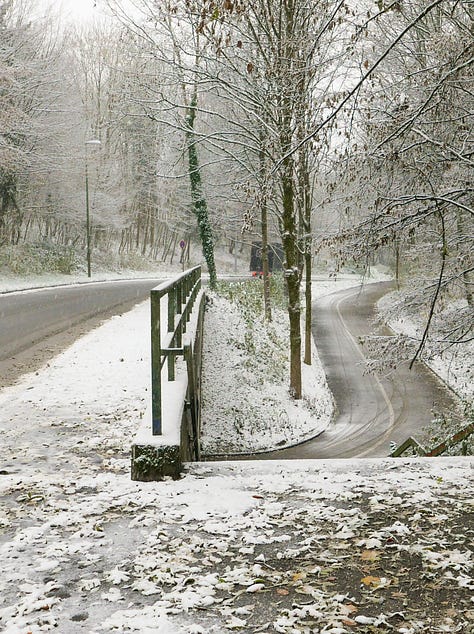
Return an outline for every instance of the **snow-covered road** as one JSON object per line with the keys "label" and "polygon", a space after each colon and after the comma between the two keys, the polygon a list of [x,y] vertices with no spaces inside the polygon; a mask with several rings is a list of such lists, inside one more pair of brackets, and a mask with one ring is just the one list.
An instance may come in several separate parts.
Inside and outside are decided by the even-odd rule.
{"label": "snow-covered road", "polygon": [[6,293],[0,293],[0,386],[11,385],[20,375],[39,367],[69,345],[82,334],[119,312],[129,310],[138,302],[147,298],[151,289],[158,284],[161,278],[149,279],[121,280],[83,283],[48,287],[31,290]]}

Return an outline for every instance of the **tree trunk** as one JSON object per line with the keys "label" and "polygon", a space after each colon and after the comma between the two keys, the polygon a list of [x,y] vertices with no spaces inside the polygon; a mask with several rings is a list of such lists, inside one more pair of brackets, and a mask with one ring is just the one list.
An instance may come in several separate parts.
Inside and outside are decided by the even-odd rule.
{"label": "tree trunk", "polygon": [[290,329],[290,393],[296,399],[300,399],[302,395],[301,352],[301,318],[300,295],[300,279],[297,230],[294,205],[293,161],[291,157],[284,160],[282,168],[283,172],[282,177],[283,209],[282,220],[282,240],[286,262],[286,268],[285,275],[288,293],[288,310]]}
{"label": "tree trunk", "polygon": [[310,179],[310,175],[308,165],[308,147],[301,148],[299,160],[300,195],[301,213],[300,220],[303,232],[302,241],[302,247],[304,255],[305,283],[305,332],[304,363],[311,366],[312,360],[312,287],[311,283],[312,265],[312,259],[311,255],[312,249],[311,220],[312,200]]}
{"label": "tree trunk", "polygon": [[400,290],[400,242],[398,238],[397,238],[395,242],[395,274],[396,286],[397,290]]}
{"label": "tree trunk", "polygon": [[268,235],[268,228],[267,207],[266,200],[262,200],[261,214],[262,232],[262,260],[263,282],[264,306],[264,313],[266,321],[271,321],[272,319],[270,288],[269,254]]}
{"label": "tree trunk", "polygon": [[305,252],[305,332],[305,339],[304,362],[307,365],[311,365],[312,361],[312,329],[311,331],[312,323],[312,285],[311,281],[312,265],[311,251],[307,248]]}
{"label": "tree trunk", "polygon": [[194,96],[188,109],[186,138],[188,153],[188,162],[192,201],[194,213],[197,219],[202,247],[202,251],[206,262],[210,278],[209,285],[212,290],[216,287],[217,277],[214,256],[214,243],[212,231],[209,220],[207,204],[203,194],[201,173],[199,163],[195,136],[194,131],[194,125],[196,113],[197,100]]}
{"label": "tree trunk", "polygon": [[[462,273],[462,277],[465,291],[465,296],[469,307],[473,308],[474,304],[474,299],[473,292],[474,284],[471,273],[464,269]],[[458,210],[457,213],[457,229],[458,237],[461,242],[465,239],[466,229],[465,231],[464,219],[462,215],[462,212]]]}
{"label": "tree trunk", "polygon": [[150,223],[150,211],[148,207],[146,208],[145,223],[142,239],[141,252],[142,256],[146,256],[147,246],[149,241]]}
{"label": "tree trunk", "polygon": [[[282,216],[280,222],[280,228],[286,263],[285,277],[288,291],[288,310],[290,330],[290,394],[296,399],[301,399],[302,395],[301,350],[302,345],[301,336],[300,275],[300,262],[298,246],[298,231],[295,204],[295,169],[293,156],[287,154],[292,145],[293,131],[294,99],[290,91],[282,90],[278,98],[278,110],[280,114],[278,124],[280,135],[280,148],[284,157],[281,164],[281,170],[280,183],[282,195]],[[281,41],[283,45],[279,55],[279,73],[281,81],[281,86],[285,86],[285,80],[293,72],[292,61],[295,52],[292,48],[294,41],[294,3],[290,0],[285,7],[285,34]]]}
{"label": "tree trunk", "polygon": [[260,168],[262,180],[261,213],[262,252],[263,289],[264,299],[264,314],[267,321],[272,321],[270,286],[269,257],[268,248],[268,220],[267,199],[265,189],[266,182],[265,165],[265,158],[263,146],[263,135],[261,132],[260,137],[261,146],[260,151]]}

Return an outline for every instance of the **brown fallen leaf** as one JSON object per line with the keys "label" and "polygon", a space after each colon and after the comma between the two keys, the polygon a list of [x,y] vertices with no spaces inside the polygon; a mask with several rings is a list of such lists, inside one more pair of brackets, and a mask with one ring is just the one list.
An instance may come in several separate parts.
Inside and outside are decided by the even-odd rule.
{"label": "brown fallen leaf", "polygon": [[286,589],[282,588],[278,588],[276,591],[278,595],[285,596],[289,594],[289,591]]}
{"label": "brown fallen leaf", "polygon": [[361,579],[361,582],[365,585],[373,589],[378,589],[385,588],[392,585],[392,580],[385,577],[377,577],[369,575]]}
{"label": "brown fallen leaf", "polygon": [[364,550],[361,554],[361,559],[365,561],[367,561],[374,562],[379,560],[380,558],[380,552],[375,550]]}
{"label": "brown fallen leaf", "polygon": [[358,608],[355,605],[351,604],[341,604],[340,607],[340,611],[342,615],[347,616],[358,612]]}
{"label": "brown fallen leaf", "polygon": [[375,577],[370,575],[361,579],[361,583],[362,583],[367,586],[373,587],[377,587],[380,585],[381,581],[380,577]]}

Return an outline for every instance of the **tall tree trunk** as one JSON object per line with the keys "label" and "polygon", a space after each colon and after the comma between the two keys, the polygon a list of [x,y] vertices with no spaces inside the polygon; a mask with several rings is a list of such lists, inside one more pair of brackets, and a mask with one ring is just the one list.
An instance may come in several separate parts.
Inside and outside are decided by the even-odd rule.
{"label": "tall tree trunk", "polygon": [[400,290],[400,240],[398,236],[397,236],[395,240],[395,274],[396,286],[397,290]]}
{"label": "tall tree trunk", "polygon": [[280,147],[284,157],[281,164],[282,216],[280,222],[280,228],[286,263],[285,277],[287,285],[288,297],[288,310],[290,330],[290,392],[294,399],[302,398],[301,339],[300,270],[300,262],[298,244],[298,225],[295,206],[295,167],[292,155],[287,155],[292,146],[293,132],[294,99],[290,91],[283,89],[288,78],[294,70],[292,62],[295,58],[293,47],[295,36],[294,28],[295,8],[292,0],[288,0],[284,7],[285,23],[280,43],[282,47],[279,53],[279,73],[282,90],[278,98],[279,114]]}
{"label": "tall tree trunk", "polygon": [[312,361],[312,284],[311,280],[312,270],[312,263],[311,250],[307,248],[304,255],[305,263],[305,338],[304,361],[305,365],[311,365]]}
{"label": "tall tree trunk", "polygon": [[300,182],[302,213],[301,222],[303,230],[303,236],[302,243],[304,255],[305,285],[305,332],[304,363],[308,365],[312,364],[312,286],[311,282],[312,268],[312,259],[311,255],[312,249],[311,220],[312,199],[311,195],[310,176],[308,166],[308,147],[302,148],[300,159]]}
{"label": "tall tree trunk", "polygon": [[142,256],[146,256],[147,247],[149,239],[150,223],[150,209],[146,206],[145,219],[145,223],[142,238],[141,252]]}
{"label": "tall tree trunk", "polygon": [[197,101],[196,97],[194,96],[188,108],[186,138],[188,153],[188,162],[192,201],[194,213],[197,219],[202,247],[202,251],[207,265],[210,279],[209,284],[211,289],[216,288],[217,278],[214,256],[214,241],[212,231],[209,220],[207,204],[202,191],[202,181],[199,163],[195,136],[194,131],[194,125],[196,113]]}
{"label": "tall tree trunk", "polygon": [[260,161],[261,183],[262,186],[260,202],[261,208],[261,222],[262,244],[262,259],[263,281],[264,307],[264,314],[267,321],[272,321],[270,288],[270,281],[268,241],[268,215],[266,189],[266,176],[265,163],[264,140],[263,132],[261,130],[260,139]]}
{"label": "tall tree trunk", "polygon": [[[464,269],[462,273],[462,277],[465,291],[465,296],[469,307],[473,308],[474,304],[474,296],[473,292],[474,288],[474,282],[471,273]],[[463,217],[462,212],[458,209],[456,218],[457,220],[457,229],[458,237],[462,243],[466,236],[466,231]]]}
{"label": "tall tree trunk", "polygon": [[149,251],[150,257],[152,254],[155,241],[155,234],[156,230],[155,223],[156,222],[153,217],[153,212],[154,211],[150,210],[150,213],[152,216],[150,220],[150,224],[149,245]]}
{"label": "tall tree trunk", "polygon": [[300,295],[300,278],[297,227],[295,213],[293,171],[293,161],[290,157],[284,160],[282,167],[283,172],[282,177],[283,209],[281,230],[286,263],[285,277],[288,291],[288,310],[290,329],[290,393],[296,399],[300,399],[302,395],[301,350],[301,318]]}
{"label": "tall tree trunk", "polygon": [[264,309],[264,313],[266,321],[271,321],[272,319],[270,288],[269,254],[268,233],[268,218],[266,197],[264,196],[261,203],[262,244],[262,259],[263,281]]}

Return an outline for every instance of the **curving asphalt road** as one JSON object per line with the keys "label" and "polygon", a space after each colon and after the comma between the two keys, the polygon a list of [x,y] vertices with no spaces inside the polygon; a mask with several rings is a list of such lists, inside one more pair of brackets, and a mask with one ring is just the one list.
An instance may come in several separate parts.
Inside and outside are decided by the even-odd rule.
{"label": "curving asphalt road", "polygon": [[[390,441],[400,444],[410,435],[419,436],[420,429],[431,421],[433,410],[452,413],[457,405],[455,396],[423,363],[417,363],[412,370],[404,363],[384,379],[366,372],[363,353],[357,339],[371,333],[375,316],[375,303],[391,289],[390,283],[379,283],[340,291],[315,301],[313,313],[313,334],[329,385],[334,397],[337,409],[336,417],[328,429],[317,438],[292,448],[258,456],[270,459],[376,457],[387,456],[390,452]],[[392,334],[387,328],[378,333],[386,335]]]}
{"label": "curving asphalt road", "polygon": [[45,288],[34,290],[0,294],[0,387],[11,385],[23,372],[35,370],[82,334],[113,315],[130,309],[138,302],[146,299],[151,289],[160,283],[161,279],[143,279],[85,283],[77,285]]}

